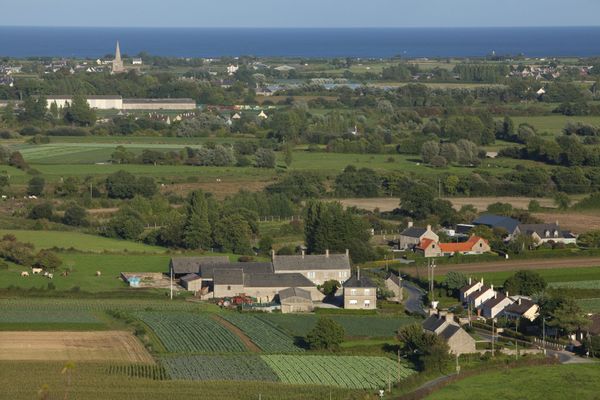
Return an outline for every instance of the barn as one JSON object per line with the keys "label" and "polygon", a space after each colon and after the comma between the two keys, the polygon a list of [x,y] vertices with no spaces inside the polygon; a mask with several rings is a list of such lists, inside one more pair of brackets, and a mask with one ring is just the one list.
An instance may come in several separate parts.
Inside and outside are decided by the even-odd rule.
{"label": "barn", "polygon": [[279,291],[279,298],[281,306],[281,312],[284,313],[311,312],[314,310],[311,294],[309,291],[299,288],[292,287]]}
{"label": "barn", "polygon": [[197,274],[188,274],[184,276],[180,279],[180,283],[186,290],[191,291],[195,291],[193,292],[200,291],[202,288],[202,277]]}

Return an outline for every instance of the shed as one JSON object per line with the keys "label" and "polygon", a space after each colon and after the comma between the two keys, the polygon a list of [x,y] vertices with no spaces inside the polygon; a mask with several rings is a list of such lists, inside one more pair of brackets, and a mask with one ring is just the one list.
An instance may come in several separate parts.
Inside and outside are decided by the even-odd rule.
{"label": "shed", "polygon": [[314,310],[311,294],[309,291],[300,288],[290,287],[279,292],[279,298],[281,306],[281,312],[285,313],[310,312]]}
{"label": "shed", "polygon": [[202,277],[197,274],[191,273],[193,274],[188,274],[184,276],[180,279],[181,286],[183,286],[186,290],[191,291],[200,291],[202,287]]}

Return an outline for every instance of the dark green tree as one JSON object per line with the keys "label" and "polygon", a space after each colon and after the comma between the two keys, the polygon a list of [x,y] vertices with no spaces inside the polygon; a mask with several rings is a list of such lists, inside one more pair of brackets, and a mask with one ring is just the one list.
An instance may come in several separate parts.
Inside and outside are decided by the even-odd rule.
{"label": "dark green tree", "polygon": [[106,180],[105,184],[108,196],[112,198],[127,199],[133,198],[138,193],[137,186],[137,179],[133,174],[121,170],[109,175]]}
{"label": "dark green tree", "polygon": [[91,126],[95,124],[96,120],[96,114],[94,110],[90,107],[85,97],[80,95],[75,95],[72,99],[71,103],[66,105],[64,112],[64,118],[66,123],[82,126]]}
{"label": "dark green tree", "polygon": [[33,219],[46,219],[50,220],[53,215],[53,207],[52,203],[48,202],[43,202],[43,203],[35,205],[29,212],[28,218]]}
{"label": "dark green tree", "polygon": [[39,176],[35,176],[28,182],[27,193],[28,195],[35,196],[40,196],[43,194],[45,186],[45,180],[43,177]]}
{"label": "dark green tree", "polygon": [[87,218],[87,214],[86,210],[82,207],[78,206],[78,205],[74,203],[68,206],[62,219],[62,222],[67,225],[74,226],[86,226],[88,223]]}
{"label": "dark green tree", "polygon": [[325,350],[334,351],[339,349],[339,345],[343,342],[345,334],[344,329],[340,324],[330,318],[320,317],[315,326],[306,336],[306,342],[310,349],[319,350]]}
{"label": "dark green tree", "polygon": [[209,249],[212,244],[212,240],[211,235],[212,231],[208,213],[208,204],[205,193],[199,190],[191,193],[190,197],[188,201],[186,221],[183,230],[183,243],[186,248],[195,249]]}
{"label": "dark green tree", "polygon": [[534,294],[543,292],[547,285],[547,284],[543,277],[535,271],[523,270],[517,272],[506,280],[503,285],[504,289],[510,293],[530,296]]}

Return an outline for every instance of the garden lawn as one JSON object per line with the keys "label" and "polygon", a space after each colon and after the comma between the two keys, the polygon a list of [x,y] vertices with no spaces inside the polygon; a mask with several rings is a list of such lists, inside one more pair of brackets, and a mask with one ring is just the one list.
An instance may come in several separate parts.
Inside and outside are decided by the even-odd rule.
{"label": "garden lawn", "polygon": [[427,397],[428,400],[477,399],[482,400],[518,400],[522,399],[533,400],[596,399],[600,390],[600,364],[559,365],[519,368],[487,373],[467,378],[447,386]]}
{"label": "garden lawn", "polygon": [[124,251],[142,253],[164,253],[167,249],[160,247],[147,245],[140,243],[103,237],[76,232],[62,231],[53,231],[11,230],[0,229],[0,236],[11,234],[15,236],[19,241],[26,242],[33,244],[36,250],[53,248],[66,249],[73,249],[85,252],[122,252]]}

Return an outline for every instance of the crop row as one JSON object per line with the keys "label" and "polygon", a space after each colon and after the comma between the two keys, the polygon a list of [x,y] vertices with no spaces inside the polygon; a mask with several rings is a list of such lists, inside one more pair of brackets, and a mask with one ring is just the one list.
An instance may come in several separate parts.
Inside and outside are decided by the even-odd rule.
{"label": "crop row", "polygon": [[242,352],[247,349],[238,337],[207,315],[179,312],[168,313],[154,312],[140,312],[135,314],[153,330],[165,347],[168,352]]}
{"label": "crop row", "polygon": [[262,350],[268,352],[281,352],[286,353],[304,351],[295,345],[293,338],[272,324],[253,315],[245,315],[237,313],[228,313],[221,316],[236,326],[240,329]]}
{"label": "crop row", "polygon": [[[346,337],[388,337],[395,336],[399,328],[417,321],[411,317],[394,317],[350,315],[328,315],[327,318],[331,318],[340,324],[344,328]],[[315,325],[319,317],[316,315],[273,314],[265,314],[257,317],[263,320],[274,324],[294,336],[305,336]]]}
{"label": "crop row", "polygon": [[107,369],[107,373],[111,375],[124,375],[133,378],[141,378],[155,380],[165,380],[169,378],[164,367],[156,365],[146,364],[120,364],[116,365],[110,365]]}
{"label": "crop row", "polygon": [[168,301],[117,299],[68,299],[46,298],[16,298],[14,299],[4,299],[0,300],[0,309],[5,310],[9,310],[13,309],[19,311],[24,310],[33,311],[37,310],[42,311],[50,310],[59,311],[101,311],[115,309],[130,311],[144,311],[148,310],[165,311],[175,310],[186,311],[198,310],[201,306],[193,303],[177,301],[172,302]]}
{"label": "crop row", "polygon": [[357,389],[372,389],[383,388],[389,380],[394,381],[405,378],[414,372],[405,366],[385,357],[349,356],[305,356],[283,355],[263,355],[263,359],[275,372],[282,382],[293,384],[323,385]]}
{"label": "crop row", "polygon": [[92,313],[83,311],[59,311],[49,310],[45,311],[37,310],[30,310],[26,308],[19,309],[13,308],[8,309],[0,309],[0,323],[76,323],[91,324],[101,322]]}
{"label": "crop row", "polygon": [[588,281],[581,281],[559,282],[553,282],[549,283],[549,287],[554,288],[580,289],[600,289],[600,280],[592,280]]}
{"label": "crop row", "polygon": [[164,357],[160,360],[171,379],[186,380],[213,381],[278,381],[278,377],[268,365],[258,356],[245,355],[233,356],[211,355],[198,355],[194,356]]}

